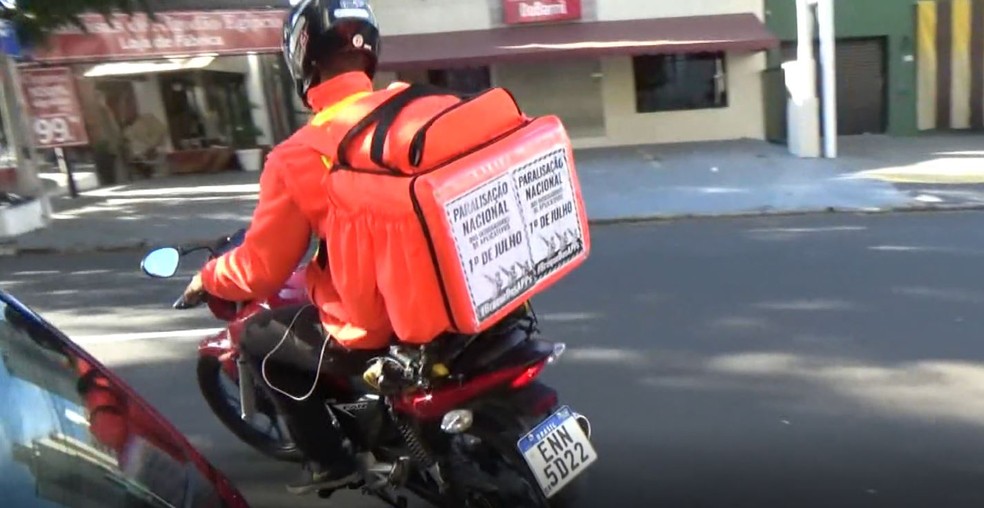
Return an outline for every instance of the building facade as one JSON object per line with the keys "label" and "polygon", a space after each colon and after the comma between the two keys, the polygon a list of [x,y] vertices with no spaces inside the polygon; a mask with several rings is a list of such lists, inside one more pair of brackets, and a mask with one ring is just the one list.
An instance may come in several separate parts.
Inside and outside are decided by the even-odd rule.
{"label": "building facade", "polygon": [[505,86],[512,91],[523,108],[532,114],[555,113],[564,120],[578,148],[765,137],[763,77],[766,61],[764,50],[779,43],[765,28],[763,0],[696,0],[685,2],[655,2],[647,0],[375,0],[374,7],[387,36],[383,40],[383,80],[402,79],[463,86]]}
{"label": "building facade", "polygon": [[984,130],[984,0],[919,0],[916,5],[917,77],[918,86],[917,105],[918,127],[920,131],[946,129],[964,130],[969,129]]}
{"label": "building facade", "polygon": [[[914,0],[835,0],[835,11],[838,133],[842,135],[871,134],[911,135],[916,133],[916,104],[917,98],[915,53]],[[797,26],[795,0],[765,0],[765,16],[767,27],[782,40],[780,48],[768,52],[767,102],[769,106],[768,127],[770,139],[782,139],[785,134],[785,103],[780,66],[784,61],[795,59]],[[815,43],[815,56],[820,54]]]}
{"label": "building facade", "polygon": [[[765,139],[763,75],[767,63],[765,51],[780,43],[765,26],[764,0],[690,0],[686,2],[656,2],[649,0],[376,0],[372,3],[384,32],[378,85],[397,79],[430,83],[469,91],[492,86],[507,86],[530,115],[557,114],[566,123],[576,147],[600,147],[745,138]],[[69,25],[53,35],[49,46],[38,50],[21,68],[69,67],[74,77],[94,158],[114,156],[128,166],[167,165],[170,173],[212,171],[229,167],[236,158],[278,143],[310,118],[293,92],[280,56],[281,22],[289,0],[178,0],[156,3],[158,18],[116,16],[109,24],[98,15],[86,16],[87,33]]]}

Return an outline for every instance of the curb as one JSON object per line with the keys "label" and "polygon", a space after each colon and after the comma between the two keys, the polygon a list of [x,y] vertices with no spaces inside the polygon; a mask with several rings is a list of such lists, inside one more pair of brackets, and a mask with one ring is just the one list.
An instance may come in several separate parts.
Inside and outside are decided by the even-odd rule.
{"label": "curb", "polygon": [[[842,208],[832,207],[792,210],[755,210],[713,213],[684,213],[672,214],[660,213],[596,219],[589,219],[589,226],[609,226],[722,219],[741,219],[759,217],[775,218],[825,214],[862,215],[879,215],[893,213],[939,213],[984,210],[984,203],[976,204],[944,204],[920,203],[915,205],[884,208]],[[137,240],[104,245],[60,247],[43,246],[39,247],[18,247],[15,242],[11,244],[0,243],[0,258],[27,255],[62,255],[129,252],[148,249],[160,245],[147,240]],[[192,239],[181,243],[203,243],[213,241],[213,236],[206,239]]]}

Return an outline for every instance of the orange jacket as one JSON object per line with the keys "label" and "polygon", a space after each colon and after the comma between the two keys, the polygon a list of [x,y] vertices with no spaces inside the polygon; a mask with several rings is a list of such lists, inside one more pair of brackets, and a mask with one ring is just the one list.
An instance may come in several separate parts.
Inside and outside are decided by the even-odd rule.
{"label": "orange jacket", "polygon": [[[328,270],[322,270],[312,261],[306,272],[309,297],[318,308],[327,331],[344,346],[359,349],[386,347],[394,333],[374,274],[356,266],[340,266],[333,252],[341,249],[358,252],[363,245],[338,246],[339,238],[326,238],[326,217],[334,213],[326,188],[330,186],[328,170],[320,154],[297,140],[297,135],[278,145],[269,155],[260,178],[260,196],[250,227],[240,247],[208,263],[202,271],[202,281],[207,292],[220,298],[236,301],[265,298],[279,290],[307,253],[313,234],[328,241]],[[363,72],[353,72],[340,75],[311,89],[307,97],[314,110],[319,112],[372,91],[372,82]],[[345,294],[341,295],[334,279],[339,277]],[[373,253],[365,252],[366,260],[372,260]],[[360,242],[349,237],[345,242]]]}

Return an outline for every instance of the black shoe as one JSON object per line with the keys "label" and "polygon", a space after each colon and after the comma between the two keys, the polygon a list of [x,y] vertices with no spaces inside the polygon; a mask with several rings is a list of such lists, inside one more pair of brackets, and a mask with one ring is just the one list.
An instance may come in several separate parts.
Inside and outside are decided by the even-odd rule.
{"label": "black shoe", "polygon": [[299,479],[286,485],[287,492],[294,495],[302,495],[321,490],[337,489],[355,482],[359,479],[358,475],[353,466],[337,466],[329,468],[316,464],[307,464]]}

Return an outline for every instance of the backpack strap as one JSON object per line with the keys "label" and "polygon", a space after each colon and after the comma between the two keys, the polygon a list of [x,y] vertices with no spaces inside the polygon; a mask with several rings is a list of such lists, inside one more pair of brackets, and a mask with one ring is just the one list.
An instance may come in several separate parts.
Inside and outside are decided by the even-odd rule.
{"label": "backpack strap", "polygon": [[372,93],[364,91],[353,94],[316,114],[312,119],[310,123],[312,126],[319,127],[331,121],[341,113],[344,109],[358,101],[360,99]]}
{"label": "backpack strap", "polygon": [[417,99],[428,96],[449,95],[464,98],[465,94],[427,84],[412,84],[390,97],[351,128],[338,145],[337,162],[337,167],[347,167],[349,163],[346,154],[352,141],[365,130],[375,123],[376,127],[373,133],[370,158],[375,164],[395,175],[403,175],[400,171],[386,163],[383,159],[386,138],[400,112],[411,102]]}

